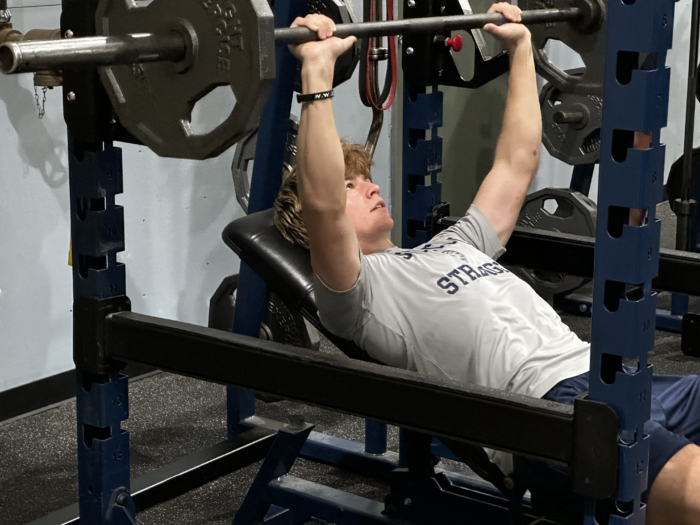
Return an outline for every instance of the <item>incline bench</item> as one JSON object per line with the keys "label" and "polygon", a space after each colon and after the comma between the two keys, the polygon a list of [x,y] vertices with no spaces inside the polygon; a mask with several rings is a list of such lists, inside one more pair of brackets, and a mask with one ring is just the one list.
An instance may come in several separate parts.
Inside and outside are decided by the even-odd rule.
{"label": "incline bench", "polygon": [[[345,354],[350,358],[375,362],[367,353],[352,342],[336,337],[325,329],[319,320],[313,288],[313,275],[308,251],[285,240],[273,224],[273,209],[244,216],[228,225],[223,233],[223,239],[232,250],[265,281],[269,289],[280,297],[290,308],[299,312]],[[480,476],[495,486],[509,501],[513,513],[519,513],[524,487],[506,475],[490,460],[482,447],[459,441],[442,440],[450,451]],[[407,431],[404,435],[408,441],[407,446],[418,465],[429,456],[431,437]],[[556,516],[565,521],[569,521],[566,517]],[[610,466],[616,471],[616,464]],[[475,426],[484,423],[474,422]]]}

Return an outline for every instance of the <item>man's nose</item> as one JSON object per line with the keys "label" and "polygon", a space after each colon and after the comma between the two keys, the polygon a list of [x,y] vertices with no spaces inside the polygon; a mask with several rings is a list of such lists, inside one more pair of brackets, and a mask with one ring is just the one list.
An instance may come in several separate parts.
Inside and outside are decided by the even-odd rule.
{"label": "man's nose", "polygon": [[365,181],[366,187],[365,192],[368,197],[374,196],[375,194],[379,195],[380,191],[380,187],[376,184],[370,181]]}

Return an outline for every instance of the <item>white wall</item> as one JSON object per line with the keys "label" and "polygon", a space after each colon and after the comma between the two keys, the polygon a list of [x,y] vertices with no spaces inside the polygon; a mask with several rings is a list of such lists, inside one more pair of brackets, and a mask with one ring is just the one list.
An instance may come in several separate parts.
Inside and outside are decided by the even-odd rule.
{"label": "white wall", "polygon": [[[48,92],[45,118],[38,121],[31,75],[8,77],[0,76],[0,292],[0,392],[73,368],[71,341],[72,282],[67,260],[70,234],[66,132],[61,110],[61,87]],[[218,158],[202,162],[158,158],[145,147],[122,145],[124,162],[124,193],[117,202],[125,207],[126,249],[119,259],[127,264],[127,291],[137,312],[206,325],[209,299],[224,276],[237,272],[238,258],[221,242],[221,231],[230,221],[242,215],[234,196],[230,172],[233,150]],[[356,76],[336,91],[336,119],[341,136],[364,143],[372,113],[359,102]],[[24,4],[10,3],[15,28],[22,30],[58,27],[60,11],[57,1],[24,0]],[[383,133],[375,157],[375,177],[389,200],[390,126],[391,116],[387,114]]]}

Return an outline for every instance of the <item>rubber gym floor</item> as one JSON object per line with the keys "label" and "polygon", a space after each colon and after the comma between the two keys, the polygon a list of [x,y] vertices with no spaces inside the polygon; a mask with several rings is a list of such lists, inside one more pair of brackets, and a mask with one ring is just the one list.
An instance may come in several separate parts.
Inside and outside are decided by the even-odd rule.
{"label": "rubber gym floor", "polygon": [[[75,444],[75,401],[71,400],[41,412],[0,424],[0,525],[13,525],[26,523],[77,502],[77,456]],[[135,477],[225,439],[225,390],[222,386],[166,373],[156,373],[130,383],[130,418],[122,427],[131,433],[131,473]],[[138,514],[137,521],[143,525],[173,525],[186,524],[229,525],[239,507],[259,467],[257,463],[212,482],[183,496],[160,504]],[[257,410],[260,415],[282,421],[291,413],[303,413],[318,431],[362,442],[364,425],[361,419],[284,401],[270,404],[258,402]],[[384,483],[350,474],[337,469],[298,459],[292,471],[294,475],[382,502],[388,488]],[[680,335],[657,331],[656,346],[649,358],[658,374],[700,374],[700,359],[684,356],[680,350]],[[674,217],[663,203],[657,212],[662,219],[662,247],[672,248],[675,236]],[[563,319],[581,338],[589,340],[591,319],[564,314]],[[398,430],[389,428],[389,449],[398,450]],[[670,294],[661,293],[658,307],[670,309]],[[322,352],[339,352],[328,341],[322,340]],[[695,298],[691,300],[691,311],[700,311],[700,300]]]}

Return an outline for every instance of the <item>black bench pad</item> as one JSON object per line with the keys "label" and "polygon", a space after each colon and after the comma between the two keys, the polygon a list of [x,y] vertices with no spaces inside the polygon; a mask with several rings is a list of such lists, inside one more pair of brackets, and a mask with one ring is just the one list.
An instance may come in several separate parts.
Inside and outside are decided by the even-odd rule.
{"label": "black bench pad", "polygon": [[336,337],[325,329],[319,319],[313,288],[314,284],[309,252],[297,245],[291,243],[282,236],[274,225],[273,218],[273,209],[253,213],[232,222],[224,230],[222,237],[226,244],[250,267],[265,281],[270,290],[279,295],[289,308],[299,311],[310,323],[320,331],[344,353],[352,358],[375,362],[367,353],[352,342]]}

